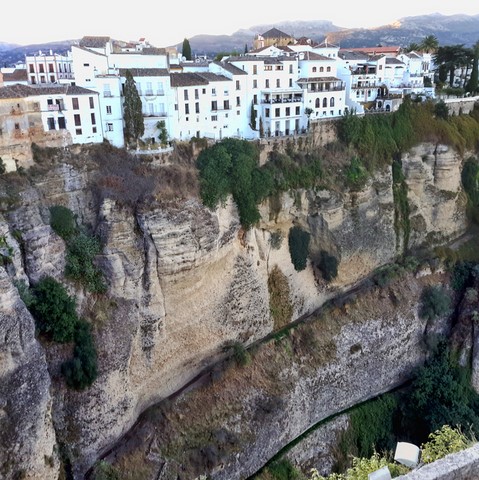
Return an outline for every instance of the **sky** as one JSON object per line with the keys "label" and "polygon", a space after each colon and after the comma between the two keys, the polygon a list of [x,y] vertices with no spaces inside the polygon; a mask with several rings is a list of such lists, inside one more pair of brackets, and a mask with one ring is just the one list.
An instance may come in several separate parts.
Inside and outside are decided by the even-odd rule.
{"label": "sky", "polygon": [[156,0],[140,0],[136,9],[134,2],[95,0],[81,0],[74,3],[70,0],[25,0],[20,3],[10,0],[2,6],[2,16],[0,24],[0,42],[24,45],[81,38],[85,35],[109,36],[121,40],[136,40],[145,36],[154,46],[163,47],[179,43],[198,34],[229,35],[240,29],[246,29],[259,24],[271,24],[288,20],[330,20],[337,26],[349,28],[378,26],[390,23],[403,17],[434,13],[479,15],[479,2],[475,0],[438,1],[434,0],[407,0],[388,2],[381,0],[366,0],[342,2],[314,0],[303,0],[296,2],[264,2],[256,0],[242,0],[231,2],[224,0],[182,0],[175,2]]}

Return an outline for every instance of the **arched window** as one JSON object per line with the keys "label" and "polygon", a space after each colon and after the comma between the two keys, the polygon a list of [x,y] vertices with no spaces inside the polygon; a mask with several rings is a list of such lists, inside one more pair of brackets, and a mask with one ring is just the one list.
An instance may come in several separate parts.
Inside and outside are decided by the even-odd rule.
{"label": "arched window", "polygon": [[331,68],[329,65],[327,68],[327,72],[331,72]]}
{"label": "arched window", "polygon": [[334,97],[331,97],[330,100],[330,107],[334,107],[335,101],[334,102]]}
{"label": "arched window", "polygon": [[319,69],[320,72],[324,72],[324,67],[320,67],[320,71]]}
{"label": "arched window", "polygon": [[316,67],[312,67],[312,71],[314,74],[317,70],[317,68]]}
{"label": "arched window", "polygon": [[315,108],[320,108],[320,99],[318,98],[316,98],[315,104]]}
{"label": "arched window", "polygon": [[324,98],[323,101],[323,108],[327,107],[327,98]]}

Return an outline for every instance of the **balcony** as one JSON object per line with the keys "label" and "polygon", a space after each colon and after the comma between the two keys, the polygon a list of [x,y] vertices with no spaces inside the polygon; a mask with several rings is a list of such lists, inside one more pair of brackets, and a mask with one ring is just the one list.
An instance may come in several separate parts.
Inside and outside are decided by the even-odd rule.
{"label": "balcony", "polygon": [[57,104],[49,104],[48,107],[48,111],[58,111],[62,110],[61,106]]}
{"label": "balcony", "polygon": [[331,86],[319,88],[311,87],[307,89],[308,94],[309,93],[317,93],[326,92],[341,91],[345,90],[345,86],[343,84],[341,85]]}
{"label": "balcony", "polygon": [[108,91],[104,91],[103,93],[103,97],[108,98],[109,98],[113,97],[113,94],[112,93]]}
{"label": "balcony", "polygon": [[261,99],[261,103],[264,104],[272,104],[291,103],[295,103],[302,102],[303,100],[302,96],[296,96],[292,98],[265,98]]}
{"label": "balcony", "polygon": [[146,90],[144,94],[146,96],[154,96],[153,90]]}

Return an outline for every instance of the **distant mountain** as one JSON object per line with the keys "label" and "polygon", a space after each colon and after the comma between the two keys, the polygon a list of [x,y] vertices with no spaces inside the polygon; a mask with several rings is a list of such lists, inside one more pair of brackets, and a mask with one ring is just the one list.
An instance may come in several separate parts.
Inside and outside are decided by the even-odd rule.
{"label": "distant mountain", "polygon": [[405,47],[414,42],[418,43],[428,35],[436,35],[440,45],[463,44],[469,48],[479,40],[479,15],[472,16],[458,15],[447,16],[440,14],[432,14],[420,16],[402,18],[392,24],[366,29],[346,29],[328,34],[328,40],[343,47],[358,47],[378,45],[397,45]]}
{"label": "distant mountain", "polygon": [[0,42],[0,66],[13,66],[18,62],[24,62],[26,54],[31,54],[38,53],[38,51],[48,52],[51,50],[55,53],[64,54],[70,49],[72,44],[78,44],[78,40],[66,40],[64,41],[60,41],[41,44],[36,44],[24,46],[14,45]]}

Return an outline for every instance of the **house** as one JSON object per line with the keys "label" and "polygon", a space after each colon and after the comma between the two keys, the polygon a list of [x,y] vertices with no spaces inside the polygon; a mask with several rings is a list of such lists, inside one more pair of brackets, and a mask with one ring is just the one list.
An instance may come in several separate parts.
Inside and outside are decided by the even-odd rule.
{"label": "house", "polygon": [[274,45],[275,46],[284,46],[295,43],[294,37],[283,32],[276,28],[273,28],[262,34],[257,34],[253,42],[253,49],[257,49],[266,47]]}
{"label": "house", "polygon": [[23,68],[19,68],[13,67],[9,68],[5,67],[0,69],[0,86],[8,86],[12,85],[19,84],[27,85],[28,83],[27,70]]}
{"label": "house", "polygon": [[35,84],[62,83],[74,85],[75,81],[72,64],[71,51],[65,55],[57,54],[50,50],[48,54],[41,51],[35,54],[25,56],[25,62],[27,70],[28,80],[28,84],[34,85]]}

